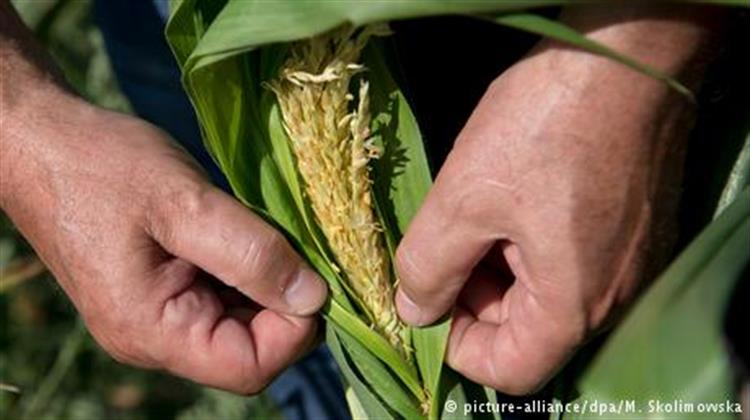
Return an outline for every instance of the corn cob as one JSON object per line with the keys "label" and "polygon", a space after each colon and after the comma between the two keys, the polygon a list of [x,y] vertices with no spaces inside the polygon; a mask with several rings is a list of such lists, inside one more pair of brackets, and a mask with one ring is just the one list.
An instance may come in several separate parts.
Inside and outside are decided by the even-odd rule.
{"label": "corn cob", "polygon": [[383,26],[372,26],[356,31],[352,28],[342,28],[292,45],[287,61],[283,65],[278,78],[268,84],[277,96],[285,127],[312,210],[338,265],[372,327],[384,336],[408,359],[410,352],[404,335],[406,331],[395,310],[389,255],[385,246],[381,227],[377,220],[373,205],[369,160],[378,156],[378,149],[373,145],[370,131],[369,84],[361,76],[355,105],[355,98],[349,91],[352,78],[366,69],[358,62],[362,50],[370,37],[388,29]]}

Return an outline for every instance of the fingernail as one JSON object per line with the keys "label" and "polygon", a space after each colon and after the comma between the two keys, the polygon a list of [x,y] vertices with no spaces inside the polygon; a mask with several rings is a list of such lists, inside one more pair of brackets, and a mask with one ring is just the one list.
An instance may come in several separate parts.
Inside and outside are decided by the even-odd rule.
{"label": "fingernail", "polygon": [[327,287],[324,281],[314,272],[310,269],[305,267],[299,270],[296,276],[289,285],[284,292],[284,298],[291,309],[298,315],[311,315],[321,308],[324,303],[327,296]]}
{"label": "fingernail", "polygon": [[416,326],[422,326],[423,322],[422,317],[422,311],[400,287],[397,291],[395,300],[398,312],[401,319],[408,324]]}

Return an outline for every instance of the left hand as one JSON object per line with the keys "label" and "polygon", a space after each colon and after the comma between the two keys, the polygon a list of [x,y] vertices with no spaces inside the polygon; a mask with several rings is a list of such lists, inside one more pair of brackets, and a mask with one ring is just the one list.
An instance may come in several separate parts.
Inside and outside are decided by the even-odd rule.
{"label": "left hand", "polygon": [[[413,325],[427,325],[456,305],[447,356],[449,365],[473,380],[511,394],[526,394],[542,386],[585,340],[608,323],[632,299],[643,280],[651,277],[662,265],[669,250],[681,176],[682,157],[691,107],[686,99],[670,91],[664,84],[600,57],[546,43],[492,83],[460,135],[425,202],[398,249],[397,262],[401,281],[396,300],[402,319]],[[700,25],[680,21],[649,19],[606,26],[588,35],[675,74],[686,69],[705,32]],[[644,33],[654,34],[651,47],[642,43]]]}

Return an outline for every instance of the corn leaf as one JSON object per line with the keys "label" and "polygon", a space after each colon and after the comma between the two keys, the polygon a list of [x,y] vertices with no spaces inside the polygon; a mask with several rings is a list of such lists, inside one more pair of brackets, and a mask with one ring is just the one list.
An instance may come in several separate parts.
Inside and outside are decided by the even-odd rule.
{"label": "corn leaf", "polygon": [[383,337],[376,333],[355,316],[344,310],[333,301],[328,310],[328,316],[331,321],[342,330],[354,337],[363,345],[376,355],[379,359],[387,364],[398,376],[401,380],[414,395],[420,399],[424,397],[423,391],[419,383],[417,373],[398,353]]}
{"label": "corn leaf", "polygon": [[347,387],[344,392],[346,400],[350,410],[350,414],[353,419],[367,419],[368,417],[367,412],[357,396],[355,391],[351,387]]}
{"label": "corn leaf", "polygon": [[370,95],[371,107],[378,112],[374,116],[374,134],[380,139],[383,155],[374,163],[375,187],[375,195],[379,202],[386,208],[385,213],[393,216],[393,220],[386,220],[390,231],[398,242],[433,184],[421,134],[416,119],[406,99],[391,75],[383,52],[384,48],[382,44],[373,45],[365,51],[364,62],[368,69],[367,77],[372,87]]}
{"label": "corn leaf", "polygon": [[[379,400],[353,370],[342,346],[335,330],[329,325],[326,329],[326,341],[341,370],[347,384],[354,393],[357,400],[357,410],[362,409],[368,415],[360,417],[352,413],[354,419],[367,418],[374,418],[388,420],[394,418],[387,408]],[[347,392],[347,398],[351,398],[349,392]]]}
{"label": "corn leaf", "polygon": [[494,11],[515,10],[539,6],[561,4],[566,1],[526,0],[509,1],[505,0],[453,0],[351,1],[279,0],[271,2],[265,1],[235,0],[227,3],[213,25],[208,29],[186,64],[191,69],[210,65],[230,55],[243,53],[263,45],[307,38],[346,24],[361,26],[369,23],[424,16],[452,14],[474,14]]}
{"label": "corn leaf", "polygon": [[750,185],[750,132],[745,137],[744,143],[733,166],[723,190],[714,215],[717,217],[724,211],[727,206],[734,202],[743,189]]}
{"label": "corn leaf", "polygon": [[344,331],[340,331],[336,334],[352,360],[354,365],[358,367],[362,378],[388,406],[402,417],[412,419],[422,417],[419,402],[406,391],[403,386],[393,379],[385,365],[374,357],[367,347],[363,346],[358,339]]}
{"label": "corn leaf", "polygon": [[[500,419],[499,414],[488,413],[472,407],[480,407],[490,401],[483,387],[472,382],[463,377],[451,369],[447,368],[442,380],[441,393],[445,395],[441,398],[446,403],[438,408],[440,414],[439,418],[448,420],[471,419],[491,420]],[[468,408],[465,413],[465,408]]]}
{"label": "corn leaf", "polygon": [[[207,29],[183,66],[191,71],[268,44],[291,41],[310,37],[345,24],[360,26],[375,22],[438,15],[458,14],[479,16],[494,13],[521,11],[543,6],[574,5],[585,3],[577,0],[418,0],[370,1],[366,2],[350,1],[322,2],[315,0],[277,0],[273,2],[246,0],[228,1],[223,7],[214,25]],[[562,33],[557,29],[553,30],[543,21],[526,22],[509,22],[514,25],[523,25],[521,29],[554,37],[561,35],[569,37],[568,33]],[[697,0],[691,2],[733,6],[748,6],[747,0]],[[176,3],[173,14],[177,15],[181,8],[192,9],[194,0],[185,0]],[[658,75],[642,65],[631,65],[638,62],[632,61],[630,66],[653,76]],[[218,0],[207,15],[225,3]],[[598,45],[594,47],[590,51],[601,50]],[[622,62],[624,57],[615,58]],[[616,57],[607,53],[610,58]]]}

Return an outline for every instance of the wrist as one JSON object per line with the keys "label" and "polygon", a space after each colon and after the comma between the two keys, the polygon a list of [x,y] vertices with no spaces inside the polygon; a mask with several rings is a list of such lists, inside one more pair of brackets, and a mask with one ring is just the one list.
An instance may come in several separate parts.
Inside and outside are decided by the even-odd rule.
{"label": "wrist", "polygon": [[91,106],[77,96],[71,94],[51,81],[34,81],[20,87],[4,89],[0,113],[0,190],[0,208],[9,213],[14,204],[25,195],[33,195],[34,187],[40,187],[45,173],[44,167],[48,156],[53,155],[61,141],[55,134],[61,131],[55,128],[62,124],[66,124]]}
{"label": "wrist", "polygon": [[[647,64],[680,81],[690,89],[697,90],[706,66],[715,55],[715,44],[721,37],[726,11],[722,8],[707,6],[680,6],[638,3],[614,2],[606,5],[581,5],[566,7],[560,17],[562,22],[585,34],[589,38],[643,63]],[[539,48],[555,51],[564,61],[567,56],[576,56],[575,60],[583,62],[594,68],[600,67],[615,73],[637,73],[620,64],[608,59],[572,49],[553,41],[543,41]],[[664,87],[662,83],[643,75],[635,75],[648,85]],[[584,61],[580,55],[588,55],[588,59]]]}
{"label": "wrist", "polygon": [[32,183],[35,178],[29,177],[34,157],[34,143],[47,140],[40,136],[34,134],[35,128],[51,117],[56,119],[55,112],[59,115],[62,103],[73,103],[79,100],[68,91],[62,76],[42,47],[35,40],[8,2],[0,0],[0,74],[2,78],[2,89],[0,96],[0,207],[5,210],[19,188],[19,180],[25,179]]}
{"label": "wrist", "polygon": [[[530,54],[511,71],[528,83],[545,85],[542,90],[558,95],[558,100],[571,110],[564,113],[575,113],[578,108],[584,115],[596,109],[596,119],[636,129],[651,126],[661,126],[691,116],[692,104],[661,81],[638,72],[612,60],[553,40],[543,40]],[[604,6],[599,5],[571,6],[564,11],[561,17],[562,21],[588,37],[634,59],[647,64],[682,82],[694,91],[699,88],[704,68],[712,57],[715,50],[712,46],[721,36],[718,29],[723,19],[722,10],[708,7],[685,7],[681,8],[618,3]],[[654,136],[637,136],[643,139],[654,139]],[[590,120],[592,116],[580,115],[585,120]]]}

